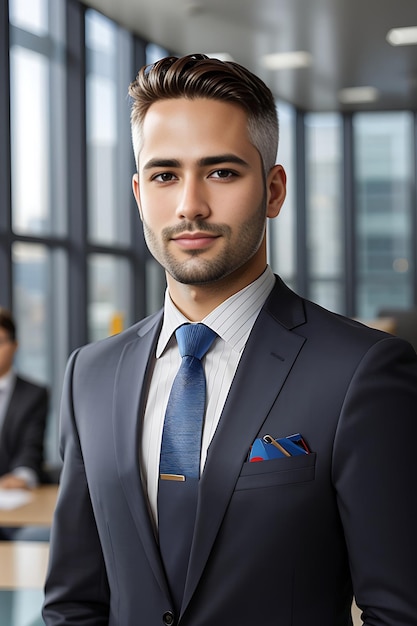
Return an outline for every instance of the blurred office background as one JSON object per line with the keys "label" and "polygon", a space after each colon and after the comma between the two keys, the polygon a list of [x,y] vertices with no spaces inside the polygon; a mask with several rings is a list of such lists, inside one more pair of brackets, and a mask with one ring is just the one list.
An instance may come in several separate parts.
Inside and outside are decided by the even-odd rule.
{"label": "blurred office background", "polygon": [[47,460],[57,463],[57,427],[59,400],[66,359],[73,348],[118,331],[161,305],[165,284],[163,274],[146,250],[130,186],[134,163],[130,142],[128,85],[140,67],[170,53],[205,52],[214,56],[228,55],[263,77],[276,95],[282,133],[278,158],[288,173],[288,197],[280,216],[269,228],[270,264],[296,291],[336,312],[367,320],[390,308],[410,309],[417,304],[416,256],[417,250],[416,141],[417,131],[417,45],[393,45],[386,39],[391,28],[417,26],[416,0],[390,2],[350,0],[95,0],[1,0],[0,34],[0,303],[12,309],[18,322],[20,347],[17,366],[23,373],[52,387],[52,409],[48,427]]}

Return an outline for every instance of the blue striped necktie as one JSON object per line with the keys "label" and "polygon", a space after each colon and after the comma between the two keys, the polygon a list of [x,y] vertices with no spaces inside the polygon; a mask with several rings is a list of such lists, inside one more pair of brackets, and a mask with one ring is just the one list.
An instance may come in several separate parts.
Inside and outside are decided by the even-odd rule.
{"label": "blue striped necktie", "polygon": [[217,335],[213,330],[203,324],[184,324],[176,330],[176,336],[182,360],[180,368],[174,380],[168,401],[165,417],[161,446],[160,475],[179,475],[198,479],[200,474],[200,459],[202,428],[205,410],[206,394],[206,387],[204,371],[201,360],[209,349]]}

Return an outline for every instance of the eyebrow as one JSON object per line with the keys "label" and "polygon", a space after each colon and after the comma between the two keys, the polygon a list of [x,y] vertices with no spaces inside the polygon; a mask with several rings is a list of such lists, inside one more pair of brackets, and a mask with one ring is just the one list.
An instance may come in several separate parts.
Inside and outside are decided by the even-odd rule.
{"label": "eyebrow", "polygon": [[[197,161],[197,165],[200,167],[220,165],[222,164],[231,163],[245,167],[249,166],[245,160],[232,153],[228,154],[214,155],[201,158]],[[144,171],[155,168],[180,168],[182,164],[179,160],[175,159],[153,158],[146,162],[143,168]]]}

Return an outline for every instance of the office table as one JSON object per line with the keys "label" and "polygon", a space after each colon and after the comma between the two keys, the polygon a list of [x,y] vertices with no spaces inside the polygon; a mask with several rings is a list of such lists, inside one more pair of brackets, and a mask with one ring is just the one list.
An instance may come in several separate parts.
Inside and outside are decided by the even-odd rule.
{"label": "office table", "polygon": [[[0,541],[0,626],[42,626],[41,609],[43,601],[43,588],[45,580],[48,559],[49,545],[46,541],[21,542],[17,541]],[[31,500],[27,503],[12,509],[0,509],[0,526],[25,527],[50,527],[56,502],[58,489],[57,485],[43,485],[30,492]]]}
{"label": "office table", "polygon": [[26,542],[0,541],[0,589],[16,590],[17,589],[43,589],[47,566],[49,550],[49,544],[46,542]]}
{"label": "office table", "polygon": [[28,542],[0,541],[0,626],[42,626],[41,609],[44,595],[43,590],[46,575],[49,549],[49,544],[45,542]]}
{"label": "office table", "polygon": [[58,489],[58,485],[43,485],[30,492],[32,496],[31,501],[23,505],[13,509],[0,509],[0,526],[9,526],[13,527],[22,526],[50,526],[52,521],[53,514],[56,503]]}

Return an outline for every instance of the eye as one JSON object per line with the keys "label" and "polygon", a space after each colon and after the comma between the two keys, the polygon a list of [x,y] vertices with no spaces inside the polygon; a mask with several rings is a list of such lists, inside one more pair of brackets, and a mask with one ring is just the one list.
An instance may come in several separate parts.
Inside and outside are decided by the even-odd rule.
{"label": "eye", "polygon": [[152,176],[152,181],[163,182],[161,183],[170,182],[176,179],[175,175],[169,172],[163,172]]}
{"label": "eye", "polygon": [[230,179],[237,176],[236,172],[233,171],[228,169],[220,169],[216,170],[210,174],[210,177],[220,179]]}

